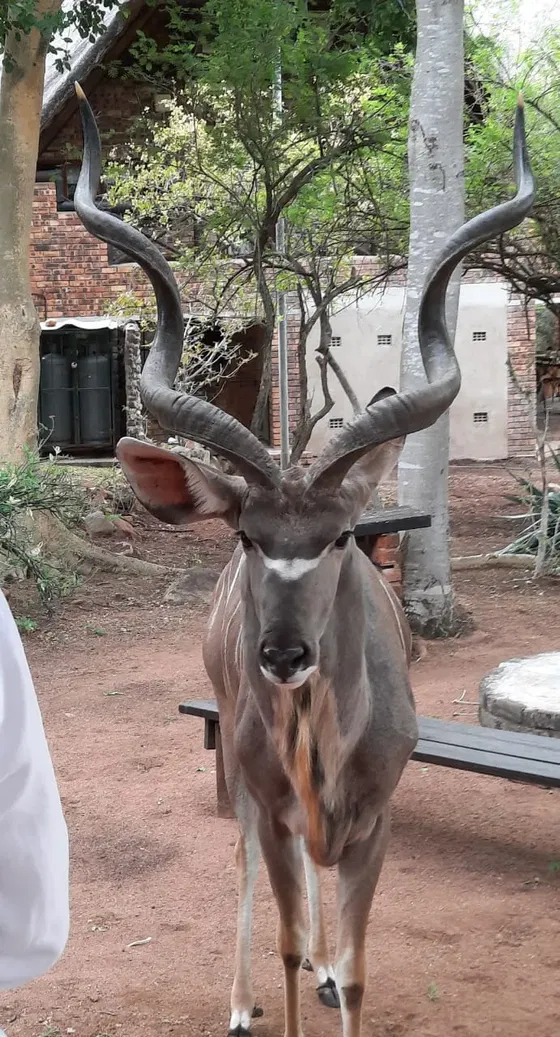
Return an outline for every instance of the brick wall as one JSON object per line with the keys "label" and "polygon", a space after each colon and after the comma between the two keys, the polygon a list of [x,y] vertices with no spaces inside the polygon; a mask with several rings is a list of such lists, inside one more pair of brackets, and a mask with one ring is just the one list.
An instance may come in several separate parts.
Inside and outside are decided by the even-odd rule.
{"label": "brick wall", "polygon": [[[153,293],[147,277],[135,263],[109,265],[107,245],[90,235],[75,212],[57,212],[56,189],[53,183],[35,184],[31,237],[30,262],[32,290],[35,304],[41,320],[57,317],[84,316],[98,316],[108,313],[108,308],[123,292],[136,294],[140,302],[153,302]],[[185,288],[186,307],[196,313],[207,313],[208,289],[193,278]]]}
{"label": "brick wall", "polygon": [[107,246],[88,233],[74,212],[57,212],[55,184],[48,183],[35,185],[30,257],[32,291],[41,319],[70,316],[98,316],[107,312],[108,305],[124,292],[137,290],[140,296],[145,296],[149,289],[142,273],[136,265],[108,266]]}
{"label": "brick wall", "polygon": [[507,323],[508,349],[510,361],[514,374],[508,370],[508,456],[526,455],[534,452],[535,440],[531,414],[535,415],[536,401],[535,343],[535,330],[536,318],[534,304],[526,307],[520,299],[513,296],[508,306]]}
{"label": "brick wall", "polygon": [[[288,388],[290,427],[291,434],[295,429],[299,410],[300,388],[299,382],[298,347],[300,323],[300,315],[288,309],[287,320],[288,374],[289,387]],[[280,446],[281,440],[278,365],[278,337],[276,332],[273,339],[272,348],[272,380],[270,413],[271,417],[271,445],[275,447]]]}

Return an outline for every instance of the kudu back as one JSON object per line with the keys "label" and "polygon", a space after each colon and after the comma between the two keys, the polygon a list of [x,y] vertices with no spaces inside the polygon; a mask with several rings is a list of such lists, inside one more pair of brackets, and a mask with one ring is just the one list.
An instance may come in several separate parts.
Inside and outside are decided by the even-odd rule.
{"label": "kudu back", "polygon": [[[231,996],[230,1034],[247,1034],[255,1010],[249,962],[253,889],[261,847],[279,912],[278,947],[284,965],[285,1037],[301,1037],[299,985],[302,963],[314,970],[321,1002],[341,1009],[344,1037],[359,1037],[366,975],[365,938],[371,904],[388,842],[390,799],[417,740],[417,723],[408,674],[410,634],[397,597],[355,543],[352,532],[376,484],[396,463],[406,435],[432,425],[448,408],[460,389],[460,373],[445,322],[445,299],[450,276],[463,257],[477,245],[519,224],[530,210],[535,189],[526,151],[522,103],[517,108],[514,141],[517,194],[513,199],[471,220],[450,238],[428,275],[419,314],[419,339],[427,384],[407,394],[381,389],[364,411],[333,439],[310,469],[279,470],[264,446],[245,427],[204,400],[172,389],[181,356],[184,323],[175,277],[158,249],[136,230],[94,205],[101,169],[101,149],[94,117],[81,89],[77,86],[84,133],[84,155],[75,197],[76,211],[91,233],[127,253],[144,268],[154,287],[158,312],[157,329],[142,376],[141,391],[145,407],[165,429],[195,441],[230,461],[238,474],[233,476],[168,450],[126,437],[118,443],[118,459],[138,499],[163,522],[180,524],[220,517],[238,533],[239,543],[216,588],[204,646],[204,661],[218,701],[227,785],[241,829],[236,850],[239,890],[235,976]],[[338,868],[338,924],[334,968],[330,963],[324,927],[317,866]],[[303,911],[303,874],[308,882],[309,937]]]}

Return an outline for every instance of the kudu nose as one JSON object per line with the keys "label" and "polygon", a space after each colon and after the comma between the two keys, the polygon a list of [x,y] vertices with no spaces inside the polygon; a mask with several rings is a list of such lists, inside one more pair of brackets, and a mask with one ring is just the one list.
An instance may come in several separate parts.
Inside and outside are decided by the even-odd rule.
{"label": "kudu nose", "polygon": [[307,646],[303,644],[282,648],[264,641],[260,648],[261,666],[281,681],[287,682],[307,666],[310,656],[310,652]]}

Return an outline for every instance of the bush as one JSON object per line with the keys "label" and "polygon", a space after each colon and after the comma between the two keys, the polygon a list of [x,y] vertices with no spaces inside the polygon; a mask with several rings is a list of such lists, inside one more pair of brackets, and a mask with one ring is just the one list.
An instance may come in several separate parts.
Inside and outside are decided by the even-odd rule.
{"label": "bush", "polygon": [[10,464],[0,467],[0,581],[20,576],[33,578],[44,604],[49,605],[51,601],[75,584],[75,575],[48,556],[48,546],[38,542],[34,526],[34,515],[38,512],[45,513],[60,521],[68,528],[78,526],[88,509],[88,502],[85,490],[76,483],[67,472],[53,461],[41,461],[38,455],[27,450],[21,464]]}
{"label": "bush", "polygon": [[[514,541],[502,553],[525,554],[537,554],[538,549],[544,497],[543,490],[529,479],[515,476],[516,481],[522,491],[516,495],[506,495],[506,499],[525,508],[522,514],[509,517],[527,519],[526,526]],[[547,570],[552,571],[560,570],[560,484],[550,482],[547,493],[548,503],[548,513],[546,543]],[[549,448],[550,454],[560,477],[560,455]]]}

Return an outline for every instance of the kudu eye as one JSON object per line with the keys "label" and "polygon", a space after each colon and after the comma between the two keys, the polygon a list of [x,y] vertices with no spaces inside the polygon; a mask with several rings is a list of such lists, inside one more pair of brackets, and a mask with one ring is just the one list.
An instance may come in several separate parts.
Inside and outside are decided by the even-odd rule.
{"label": "kudu eye", "polygon": [[349,541],[353,534],[352,530],[347,530],[339,536],[335,543],[335,547],[339,549],[343,549]]}
{"label": "kudu eye", "polygon": [[243,530],[239,530],[238,535],[240,541],[243,547],[246,551],[250,550],[253,546],[252,542]]}

